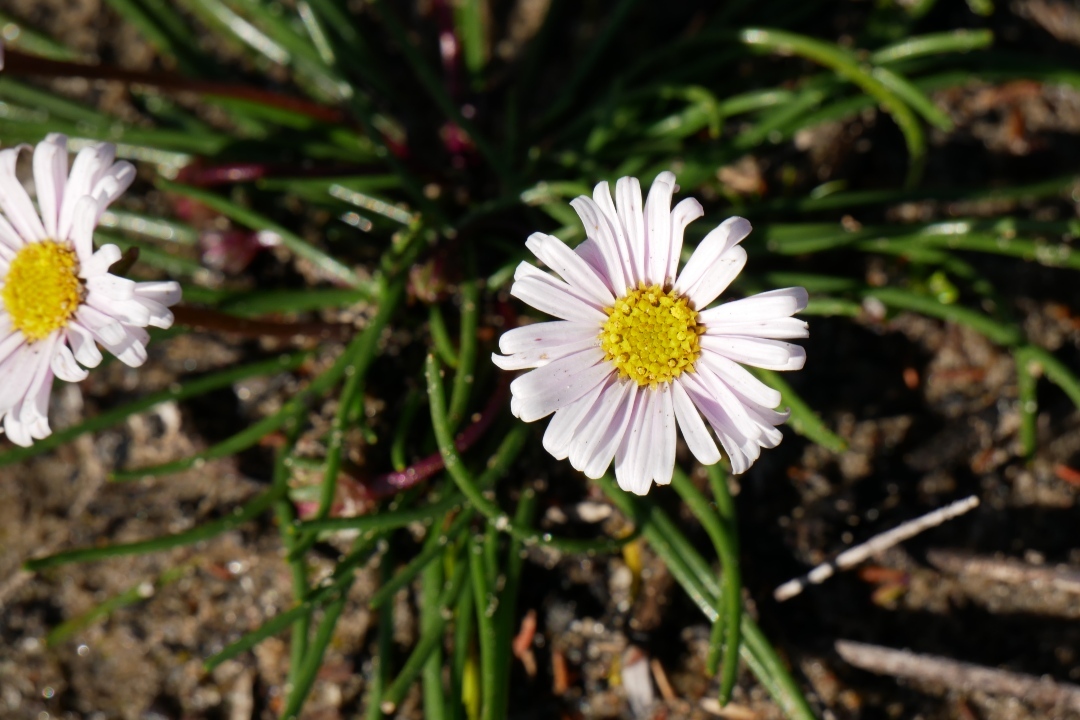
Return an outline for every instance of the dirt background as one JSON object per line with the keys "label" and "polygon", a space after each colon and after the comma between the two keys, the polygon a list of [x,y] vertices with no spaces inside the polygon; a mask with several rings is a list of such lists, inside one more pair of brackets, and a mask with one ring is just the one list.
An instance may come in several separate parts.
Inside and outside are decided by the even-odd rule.
{"label": "dirt background", "polygon": [[[806,370],[791,379],[797,390],[851,446],[836,456],[791,434],[737,483],[747,606],[791,665],[823,717],[1011,720],[1080,717],[1066,708],[1029,705],[1013,697],[898,680],[854,669],[837,656],[834,641],[852,639],[1080,684],[1077,501],[1080,485],[1080,417],[1063,394],[1043,381],[1039,388],[1038,451],[1030,463],[1019,456],[1015,373],[1010,356],[969,330],[906,314],[883,320],[870,308],[856,320],[812,318]],[[249,382],[187,403],[168,404],[21,466],[0,469],[0,717],[13,720],[75,719],[272,718],[279,707],[289,652],[284,638],[274,638],[208,674],[200,663],[231,640],[291,605],[291,584],[276,530],[268,517],[206,543],[169,552],[64,567],[33,576],[19,570],[25,559],[72,547],[140,539],[182,530],[228,513],[267,484],[266,449],[153,481],[106,483],[108,470],[180,458],[223,438],[237,422],[250,422],[296,384],[291,377]],[[537,611],[536,676],[515,665],[511,709],[515,718],[712,717],[716,682],[703,674],[709,628],[658,560],[646,550],[643,590],[631,599],[631,574],[622,557],[569,558],[533,550],[523,581],[518,613]],[[959,185],[1028,182],[1076,171],[1080,157],[1080,92],[1063,86],[1015,83],[999,87],[974,84],[934,96],[958,125],[951,134],[935,133],[928,176]],[[194,333],[153,345],[149,365],[137,373],[115,362],[78,386],[62,385],[54,393],[53,426],[62,427],[171,383],[268,352],[250,340]],[[1080,312],[1075,273],[1000,258],[971,258],[1008,298],[1029,337],[1075,368],[1080,367]],[[368,569],[356,584],[303,717],[327,720],[360,716],[369,679],[375,618],[365,607],[376,581]],[[154,54],[98,0],[0,0],[0,8],[93,57],[139,69],[153,66]],[[867,180],[898,158],[896,132],[873,113],[803,134],[784,150],[809,175]],[[780,605],[772,600],[772,588],[859,541],[969,493],[980,496],[981,508]],[[1000,38],[1076,60],[1080,12],[1070,3],[1045,1],[1002,4],[993,21]],[[527,480],[544,488],[545,524],[559,531],[611,515],[606,501],[539,451],[526,456]],[[1080,214],[1080,183],[1068,195],[1040,203],[914,203],[856,214],[855,221],[1001,214],[1063,220]],[[1012,559],[1044,572],[1041,580],[988,578],[963,559],[944,570],[932,561],[940,550]],[[51,629],[134,587],[144,597],[50,646],[44,640]],[[652,708],[635,714],[624,686],[610,683],[612,668],[650,660]],[[730,718],[777,718],[780,712],[744,670]],[[122,113],[131,112],[122,87],[61,82],[58,87]],[[395,601],[395,644],[402,658],[416,638],[414,595],[403,591]],[[844,260],[846,268],[873,283],[896,278],[906,270],[895,262],[859,256]],[[775,171],[777,159],[758,156],[726,171],[731,181]],[[694,526],[667,489],[649,496]],[[400,708],[400,717],[420,717],[417,692]],[[179,579],[159,587],[154,579],[178,567]],[[330,561],[314,559],[314,575],[330,572]],[[707,537],[693,537],[708,554]]]}

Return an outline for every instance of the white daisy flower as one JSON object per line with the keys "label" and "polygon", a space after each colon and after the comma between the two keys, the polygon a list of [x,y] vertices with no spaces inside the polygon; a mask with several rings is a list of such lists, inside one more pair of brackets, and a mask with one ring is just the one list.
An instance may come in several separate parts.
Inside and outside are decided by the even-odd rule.
{"label": "white daisy flower", "polygon": [[170,328],[174,317],[167,308],[180,300],[180,288],[176,282],[136,282],[107,272],[122,254],[116,245],[105,245],[93,251],[93,231],[103,211],[130,185],[136,173],[130,162],[114,162],[115,146],[105,142],[79,151],[68,176],[67,137],[52,133],[33,150],[33,172],[38,211],[16,176],[16,162],[25,145],[0,151],[0,300],[0,416],[5,434],[16,444],[26,446],[51,434],[47,416],[48,402],[54,376],[73,383],[83,380],[88,374],[84,367],[95,367],[103,360],[98,343],[131,367],[138,367],[146,360],[147,326]]}
{"label": "white daisy flower", "polygon": [[669,484],[675,461],[677,426],[697,460],[708,466],[722,457],[702,417],[715,432],[736,474],[747,471],[764,447],[775,447],[783,437],[777,428],[789,415],[775,410],[781,401],[780,393],[757,380],[742,364],[775,370],[799,370],[805,362],[805,349],[781,340],[808,337],[807,323],[790,316],[806,307],[807,293],[802,287],[776,290],[709,308],[744,267],[747,255],[738,244],[752,231],[749,222],[734,216],[706,235],[682,270],[678,271],[685,227],[704,213],[698,201],[689,197],[671,209],[676,176],[665,171],[655,179],[643,208],[639,180],[625,176],[617,182],[614,204],[606,181],[597,185],[592,198],[581,196],[571,202],[585,226],[587,239],[573,251],[556,237],[536,232],[525,243],[559,278],[523,262],[517,268],[511,295],[561,320],[518,327],[503,334],[493,361],[504,370],[536,368],[511,382],[511,412],[528,423],[555,413],[545,433],[544,446],[556,459],[569,459],[574,468],[595,479],[603,475],[613,460],[620,487],[643,496],[653,484]]}

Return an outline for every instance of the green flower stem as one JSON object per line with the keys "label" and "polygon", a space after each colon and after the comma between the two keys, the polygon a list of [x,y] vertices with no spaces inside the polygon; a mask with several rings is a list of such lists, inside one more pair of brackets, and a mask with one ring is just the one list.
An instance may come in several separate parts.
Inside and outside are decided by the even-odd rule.
{"label": "green flower stem", "polygon": [[404,407],[396,425],[390,451],[391,464],[396,472],[403,472],[409,466],[406,454],[406,448],[413,422],[418,411],[425,398],[415,387],[410,387],[405,400]]}
{"label": "green flower stem", "polygon": [[54,449],[86,433],[98,431],[112,426],[137,413],[145,411],[165,402],[178,402],[229,386],[248,378],[295,370],[310,356],[310,352],[303,351],[288,354],[211,374],[177,383],[166,390],[148,395],[132,402],[102,413],[81,423],[58,431],[28,448],[17,447],[0,454],[0,467],[18,463]]}
{"label": "green flower stem", "polygon": [[283,490],[276,488],[263,493],[221,518],[183,532],[135,542],[75,549],[27,561],[24,566],[26,570],[36,572],[49,568],[76,562],[95,561],[113,557],[150,553],[187,545],[206,540],[238,527],[260,515],[272,506],[274,502],[283,496]]}
{"label": "green flower stem", "polygon": [[443,364],[455,369],[458,367],[458,356],[448,332],[443,315],[438,306],[433,304],[429,308],[429,332],[433,347]]}
{"label": "green flower stem", "polygon": [[429,353],[425,366],[431,415],[433,427],[446,470],[473,507],[484,515],[499,531],[507,533],[523,542],[542,544],[573,553],[610,551],[620,548],[634,538],[630,537],[617,540],[578,540],[553,537],[529,527],[517,527],[499,506],[484,495],[479,485],[465,466],[454,445],[453,435],[448,423],[444,392],[437,360]]}
{"label": "green flower stem", "polygon": [[[449,705],[452,720],[462,720],[465,716],[471,699],[469,685],[470,680],[468,667],[471,661],[471,651],[474,643],[473,634],[474,620],[473,595],[471,577],[469,581],[464,583],[455,608],[454,617],[453,642],[451,646],[450,700]],[[456,557],[455,574],[462,566],[466,572],[470,571],[469,553],[472,544],[467,540]]]}
{"label": "green flower stem", "polygon": [[[721,679],[720,700],[722,706],[728,703],[737,678],[739,653],[741,640],[739,631],[742,611],[741,578],[737,534],[732,515],[723,516],[714,511],[707,499],[681,470],[676,467],[671,484],[709,535],[720,558],[723,570],[723,589],[720,597],[725,610],[713,625],[725,627],[726,643],[724,653],[723,674]],[[713,471],[717,466],[712,465],[708,470]]]}
{"label": "green flower stem", "polygon": [[407,585],[430,564],[443,553],[444,547],[451,542],[455,542],[464,532],[475,515],[471,509],[460,513],[445,531],[432,527],[429,533],[436,541],[425,543],[425,547],[400,571],[387,580],[371,598],[369,604],[372,609],[378,609],[391,599],[396,592]]}
{"label": "green flower stem", "polygon": [[1026,346],[1023,350],[1029,361],[1039,362],[1046,377],[1064,391],[1076,407],[1080,410],[1080,381],[1074,373],[1063,363],[1045,349],[1035,346]]}
{"label": "green flower stem", "polygon": [[955,52],[965,52],[987,48],[993,43],[994,37],[991,30],[962,30],[930,34],[908,38],[900,42],[883,47],[872,53],[869,58],[870,62],[877,65],[894,63],[903,60],[930,55]]}
{"label": "green flower stem", "polygon": [[835,45],[808,37],[784,31],[768,29],[745,29],[740,34],[740,40],[747,45],[765,48],[777,53],[798,55],[830,68],[860,87],[865,92],[875,98],[894,119],[902,132],[910,155],[908,186],[917,184],[925,158],[926,147],[925,136],[917,119],[908,106],[891,90],[860,65],[853,55]]}
{"label": "green flower stem", "polygon": [[[442,684],[442,653],[441,648],[448,619],[442,614],[456,603],[467,580],[469,565],[466,559],[462,556],[446,586],[439,590],[442,584],[440,571],[439,582],[428,586],[424,593],[422,609],[422,631],[420,639],[396,677],[383,695],[382,706],[385,713],[392,713],[401,702],[418,675],[423,671],[424,701],[424,720],[442,720],[447,710]],[[440,568],[440,562],[431,562],[429,568]]]}
{"label": "green flower stem", "polygon": [[[372,673],[365,717],[369,720],[378,720],[383,717],[383,695],[390,683],[391,672],[394,652],[393,642],[394,626],[393,605],[391,604],[378,612],[377,657]],[[381,561],[380,569],[383,580],[387,580],[392,564],[391,550],[389,547]]]}
{"label": "green flower stem", "polygon": [[224,215],[230,219],[251,229],[266,230],[274,233],[281,238],[281,243],[297,256],[310,262],[329,276],[354,288],[361,290],[368,290],[370,281],[361,280],[354,271],[327,253],[304,240],[283,226],[258,213],[243,207],[211,191],[159,178],[155,181],[161,189],[193,199]]}
{"label": "green flower stem", "polygon": [[476,536],[469,548],[468,558],[476,617],[480,652],[481,674],[481,720],[501,720],[497,713],[497,703],[499,668],[498,649],[496,645],[496,633],[492,613],[495,600],[492,594],[492,578],[488,578],[484,568],[483,545],[483,536]]}
{"label": "green flower stem", "polygon": [[448,422],[452,432],[458,428],[465,416],[474,379],[477,348],[477,334],[480,298],[474,255],[471,250],[466,250],[467,279],[460,284],[461,300],[461,314],[459,338],[458,366],[453,380],[448,411]]}
{"label": "green flower stem", "polygon": [[[722,611],[718,596],[706,589],[695,568],[708,567],[671,520],[655,505],[645,503],[618,488],[609,475],[596,482],[621,511],[640,525],[642,533],[653,549],[662,558],[672,574],[707,618],[714,622]],[[741,624],[743,640],[741,655],[751,669],[788,716],[794,720],[814,720],[814,713],[781,659],[752,619],[743,613]]]}

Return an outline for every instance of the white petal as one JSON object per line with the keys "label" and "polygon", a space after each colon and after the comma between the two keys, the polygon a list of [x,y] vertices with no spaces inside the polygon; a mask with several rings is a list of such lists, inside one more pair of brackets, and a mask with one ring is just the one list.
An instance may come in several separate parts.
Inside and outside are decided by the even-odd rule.
{"label": "white petal", "polygon": [[[83,197],[91,195],[98,181],[112,164],[115,154],[115,146],[110,143],[101,143],[85,148],[78,153],[72,165],[59,215],[59,241],[72,239],[71,235],[75,218],[76,206]],[[96,214],[93,220],[96,224]]]}
{"label": "white petal", "polygon": [[52,238],[58,238],[58,220],[60,207],[64,194],[67,176],[67,139],[63,134],[51,133],[35,148],[33,159],[33,168],[37,198],[46,236]]}
{"label": "white petal", "polygon": [[149,309],[141,303],[135,300],[117,300],[106,297],[103,293],[91,291],[87,296],[85,304],[102,312],[118,320],[123,324],[143,328],[150,324],[151,314]]}
{"label": "white petal", "polygon": [[92,368],[97,366],[102,361],[103,357],[97,346],[91,331],[78,322],[72,321],[67,325],[67,341],[73,350],[74,356],[83,366]]}
{"label": "white petal", "polygon": [[499,340],[499,347],[501,352],[508,355],[520,352],[558,346],[598,336],[598,329],[567,321],[552,321],[521,326],[503,333]]}
{"label": "white petal", "polygon": [[149,317],[146,325],[162,329],[167,329],[171,327],[175,319],[173,313],[163,304],[153,300],[136,295],[133,300],[144,308]]}
{"label": "white petal", "polygon": [[617,482],[623,490],[644,496],[651,485],[651,479],[648,475],[649,466],[648,455],[648,443],[651,425],[650,420],[652,399],[655,394],[647,389],[641,389],[638,393],[627,428],[615,456],[615,473]]}
{"label": "white petal", "polygon": [[806,289],[799,287],[792,287],[765,292],[742,299],[726,303],[704,311],[700,315],[700,321],[706,324],[724,321],[744,322],[759,321],[788,317],[804,309],[809,301]]}
{"label": "white petal", "polygon": [[122,343],[126,335],[124,329],[118,320],[84,303],[76,310],[75,318],[82,326],[92,333],[95,339],[107,346]]}
{"label": "white petal", "polygon": [[91,262],[93,255],[93,232],[95,228],[99,213],[98,203],[93,197],[86,195],[79,199],[75,206],[70,228],[67,238],[72,244],[81,263]]}
{"label": "white petal", "polygon": [[778,406],[782,399],[779,392],[760,381],[742,366],[728,358],[706,349],[701,354],[697,362],[705,364],[710,369],[735,392],[742,397],[766,408],[774,408]]}
{"label": "white petal", "polygon": [[[617,295],[632,283],[632,275],[629,271],[629,260],[625,258],[611,222],[595,201],[585,196],[581,196],[571,201],[571,205],[579,215],[588,239],[595,243],[602,257],[610,284],[609,288]],[[606,183],[602,183],[604,193],[606,193]],[[609,193],[607,203],[611,202]],[[600,191],[599,184],[596,192]],[[578,252],[582,251],[579,245]]]}
{"label": "white petal", "polygon": [[508,356],[492,354],[492,360],[494,364],[504,370],[511,371],[544,366],[556,360],[598,346],[596,335],[588,338],[563,345],[554,346],[525,351]]}
{"label": "white petal", "polygon": [[700,337],[701,348],[718,353],[738,363],[779,371],[799,370],[803,367],[806,357],[804,347],[777,340],[735,336],[712,336],[707,334]]}
{"label": "white petal", "polygon": [[671,202],[675,187],[675,175],[669,171],[663,171],[653,180],[645,205],[646,283],[665,286],[668,265],[672,250]]}
{"label": "white petal", "polygon": [[149,338],[148,334],[141,328],[136,327],[124,326],[125,335],[122,341],[118,343],[102,343],[114,356],[132,368],[139,367],[144,364],[147,358],[146,344]]}
{"label": "white petal", "polygon": [[636,281],[646,280],[647,276],[644,220],[640,184],[636,177],[623,177],[616,182],[616,205],[618,217],[626,235],[626,241]]}
{"label": "white petal", "polygon": [[74,356],[70,348],[64,343],[59,343],[53,356],[51,365],[53,371],[56,376],[65,381],[75,383],[80,382],[88,376],[88,371],[78,365]]}
{"label": "white petal", "polygon": [[519,377],[511,383],[511,392],[519,399],[520,419],[531,422],[546,416],[578,399],[604,381],[612,372],[610,365],[603,361],[603,353],[598,350],[590,350],[562,358]]}
{"label": "white petal", "polygon": [[591,238],[587,238],[572,251],[585,262],[588,266],[602,281],[606,289],[614,295],[614,286],[609,276],[606,260],[604,258],[598,243]]}
{"label": "white petal", "polygon": [[671,383],[671,391],[674,412],[683,436],[691,452],[698,461],[704,465],[712,465],[719,461],[720,457],[719,451],[698,411],[683,386],[681,378]]}
{"label": "white petal", "polygon": [[732,321],[722,321],[710,323],[707,327],[706,334],[713,335],[736,335],[775,339],[792,339],[805,338],[809,336],[808,323],[797,318],[783,317],[769,320],[740,322]]}
{"label": "white petal", "polygon": [[[15,331],[9,331],[5,334],[0,336],[0,363],[4,362],[8,357],[26,342],[24,337],[21,332]],[[3,380],[6,382],[7,378]]]}
{"label": "white petal", "polygon": [[720,377],[713,373],[708,366],[699,366],[695,375],[699,385],[723,408],[725,413],[737,426],[741,435],[752,440],[756,440],[760,434],[760,429],[749,416],[745,405]]}
{"label": "white petal", "polygon": [[658,395],[655,443],[650,452],[653,462],[651,474],[652,480],[658,485],[665,485],[670,484],[675,463],[677,439],[677,424],[674,412],[671,387],[674,383],[665,383],[654,393]]}
{"label": "white petal", "polygon": [[134,291],[136,295],[156,302],[166,306],[171,306],[177,304],[182,298],[182,289],[178,282],[170,281],[150,281],[137,283]]}
{"label": "white petal", "polygon": [[[624,226],[617,213],[608,184],[606,181],[597,184],[594,188],[593,198],[596,208],[608,222],[606,228],[610,233],[623,270],[624,287],[636,286],[638,280]],[[580,215],[582,211],[575,205]],[[612,278],[616,277],[613,269]],[[603,230],[603,225],[598,223]],[[587,222],[586,228],[590,227]]]}
{"label": "white petal", "polygon": [[511,295],[539,310],[560,318],[586,324],[592,324],[598,329],[608,318],[593,302],[576,293],[570,286],[558,279],[533,267],[527,263],[521,263],[515,275],[516,279],[511,288]]}
{"label": "white petal", "polygon": [[748,455],[749,446],[757,447],[756,443],[752,443],[745,438],[721,407],[697,381],[694,375],[684,374],[679,377],[694,404],[712,427],[727,454],[733,473],[740,474],[746,471],[754,461]]}
{"label": "white petal", "polygon": [[543,233],[533,233],[526,242],[526,247],[553,270],[569,285],[590,298],[600,306],[609,306],[613,304],[614,297],[604,284],[603,280],[577,255],[559,239]]}
{"label": "white petal", "polygon": [[571,404],[560,409],[554,414],[543,436],[543,446],[554,457],[559,460],[565,460],[569,455],[574,439],[574,434],[586,416],[596,403],[607,385],[603,382]]}
{"label": "white petal", "polygon": [[106,274],[111,266],[121,259],[123,253],[118,246],[111,244],[103,245],[103,246],[95,252],[87,262],[81,264],[79,276],[85,279],[98,275]]}
{"label": "white petal", "polygon": [[700,203],[694,198],[685,198],[677,204],[671,213],[671,254],[669,258],[665,276],[665,286],[673,284],[678,274],[678,267],[681,260],[681,254],[685,230],[690,223],[704,215],[704,211]]}
{"label": "white petal", "polygon": [[628,426],[639,389],[635,382],[615,379],[603,392],[600,398],[581,425],[581,430],[575,437],[569,457],[572,466],[594,480],[601,477],[609,468]]}
{"label": "white petal", "polygon": [[100,220],[100,214],[126,190],[134,180],[136,173],[135,168],[128,161],[120,161],[111,165],[96,182],[90,194],[98,201],[98,216],[95,221]]}
{"label": "white petal", "polygon": [[733,217],[726,220],[708,234],[697,247],[673,286],[678,293],[689,296],[697,309],[703,309],[721,293],[740,272],[746,261],[745,251],[736,246],[751,232],[751,226],[744,218]]}
{"label": "white petal", "polygon": [[129,279],[106,273],[92,276],[86,280],[86,286],[91,293],[98,293],[109,300],[122,301],[131,300],[134,296],[135,282]]}
{"label": "white petal", "polygon": [[16,174],[16,165],[20,151],[31,147],[25,144],[0,151],[0,206],[10,223],[25,242],[46,240],[45,230],[30,198]]}

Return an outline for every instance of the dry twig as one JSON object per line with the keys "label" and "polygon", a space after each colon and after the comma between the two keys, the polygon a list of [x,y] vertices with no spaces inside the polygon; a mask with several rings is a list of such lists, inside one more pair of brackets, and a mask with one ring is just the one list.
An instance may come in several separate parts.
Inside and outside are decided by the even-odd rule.
{"label": "dry twig", "polygon": [[1066,592],[1080,594],[1080,570],[1065,565],[1051,566],[1040,566],[1013,559],[1003,559],[947,550],[932,550],[927,553],[928,561],[940,570],[960,575],[973,576],[1012,585],[1028,584],[1039,585]]}

